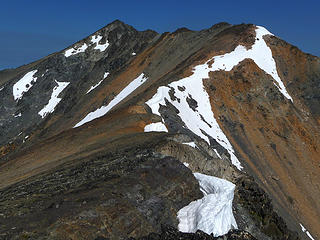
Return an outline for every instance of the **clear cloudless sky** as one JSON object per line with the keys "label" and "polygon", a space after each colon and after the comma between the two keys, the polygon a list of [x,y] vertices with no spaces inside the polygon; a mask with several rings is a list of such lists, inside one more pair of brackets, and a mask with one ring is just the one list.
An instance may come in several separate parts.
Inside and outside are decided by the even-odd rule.
{"label": "clear cloudless sky", "polygon": [[152,29],[158,32],[173,31],[181,27],[186,27],[193,30],[200,30],[211,26],[216,23],[224,21],[234,24],[251,23],[264,26],[270,31],[281,38],[305,51],[320,57],[320,0],[302,0],[298,1],[276,0],[261,1],[207,0],[164,0],[160,1],[146,0],[94,0],[88,1],[78,0],[4,0],[0,2],[0,69],[16,67],[36,60],[56,51],[60,50],[87,36],[111,22],[118,19],[134,27],[139,30]]}

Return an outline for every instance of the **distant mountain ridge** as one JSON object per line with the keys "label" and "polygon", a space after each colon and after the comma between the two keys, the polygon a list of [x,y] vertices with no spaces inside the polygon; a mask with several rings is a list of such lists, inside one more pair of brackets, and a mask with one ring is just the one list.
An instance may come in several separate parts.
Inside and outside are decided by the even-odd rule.
{"label": "distant mountain ridge", "polygon": [[[61,51],[19,68],[0,71],[0,214],[0,235],[7,239],[19,239],[24,236],[34,239],[80,239],[142,237],[154,232],[160,233],[163,223],[178,228],[178,211],[202,196],[197,180],[190,171],[222,178],[235,184],[233,204],[233,213],[239,229],[248,232],[257,239],[307,239],[319,237],[320,195],[319,141],[320,125],[320,58],[303,52],[273,35],[264,28],[250,24],[235,25],[220,23],[201,31],[191,31],[183,27],[172,33],[159,34],[153,30],[139,31],[117,20],[89,36]],[[306,227],[304,232],[299,224]]]}

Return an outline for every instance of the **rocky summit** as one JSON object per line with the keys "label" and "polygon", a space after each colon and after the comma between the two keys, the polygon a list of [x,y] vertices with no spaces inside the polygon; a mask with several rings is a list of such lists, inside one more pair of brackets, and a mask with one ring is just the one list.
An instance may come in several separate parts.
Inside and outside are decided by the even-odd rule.
{"label": "rocky summit", "polygon": [[0,71],[0,239],[46,239],[55,240],[74,239],[257,239],[261,240],[282,239],[320,239],[320,58],[303,52],[275,36],[263,27],[250,24],[235,25],[220,23],[201,31],[194,31],[184,28],[161,34],[151,30],[139,31],[117,20],[69,47],[32,63],[17,68]]}

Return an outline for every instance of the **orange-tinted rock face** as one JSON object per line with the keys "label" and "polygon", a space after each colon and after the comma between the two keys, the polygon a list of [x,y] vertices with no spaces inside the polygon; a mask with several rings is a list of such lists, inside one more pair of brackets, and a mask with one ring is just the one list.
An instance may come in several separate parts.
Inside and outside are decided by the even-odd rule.
{"label": "orange-tinted rock face", "polygon": [[272,51],[272,53],[277,65],[279,75],[286,85],[288,90],[294,95],[296,104],[294,105],[302,111],[306,116],[308,118],[312,118],[319,122],[320,111],[319,106],[319,100],[320,92],[319,88],[320,70],[320,58],[302,52],[297,48],[275,37],[266,37],[266,40]]}
{"label": "orange-tinted rock face", "polygon": [[15,145],[13,144],[8,144],[4,146],[1,146],[0,149],[0,156],[4,156],[9,153],[15,149]]}
{"label": "orange-tinted rock face", "polygon": [[289,213],[296,217],[296,221],[302,221],[309,226],[312,232],[319,234],[317,226],[320,214],[320,205],[318,200],[320,196],[319,137],[318,139],[319,127],[312,118],[308,119],[296,106],[284,98],[274,85],[271,78],[258,68],[252,60],[246,60],[229,72],[213,72],[208,80],[203,80],[210,97],[211,104],[216,118],[250,172],[257,177],[262,185],[272,196],[280,212],[285,215]]}

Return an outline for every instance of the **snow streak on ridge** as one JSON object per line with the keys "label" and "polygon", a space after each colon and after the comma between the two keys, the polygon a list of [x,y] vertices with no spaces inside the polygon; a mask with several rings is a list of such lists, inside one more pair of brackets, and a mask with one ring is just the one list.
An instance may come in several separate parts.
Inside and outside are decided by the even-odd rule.
{"label": "snow streak on ridge", "polygon": [[257,64],[260,69],[264,70],[267,74],[271,75],[275,81],[274,84],[284,96],[288,99],[293,102],[292,97],[288,93],[284,85],[277,72],[276,64],[273,58],[271,49],[267,45],[262,36],[269,35],[273,35],[267,30],[263,27],[257,25],[256,32],[256,39],[251,49],[247,50],[244,46],[240,45],[236,47],[234,51],[226,54],[214,57],[214,62],[211,71],[215,71],[220,70],[229,71],[235,66],[246,58],[251,59]]}
{"label": "snow streak on ridge", "polygon": [[58,85],[53,88],[53,91],[50,99],[48,103],[38,114],[43,118],[50,113],[52,113],[53,112],[55,108],[62,99],[58,97],[61,92],[71,83],[67,82],[61,82],[55,81]]}
{"label": "snow streak on ridge", "polygon": [[231,228],[237,228],[237,224],[232,211],[232,201],[233,201],[235,185],[229,181],[215,177],[206,175],[199,173],[194,173],[195,178],[199,181],[200,189],[204,194],[203,198],[192,202],[188,205],[178,211],[178,217],[179,221],[178,230],[184,232],[195,232],[199,229],[209,234],[213,233],[214,236],[220,236],[227,233]]}
{"label": "snow streak on ridge", "polygon": [[83,119],[74,126],[74,128],[78,127],[97,118],[101,117],[108,113],[111,109],[124,99],[145,82],[146,82],[148,78],[142,73],[142,74],[135,79],[126,86],[107,106],[103,106],[96,110],[90,113]]}

